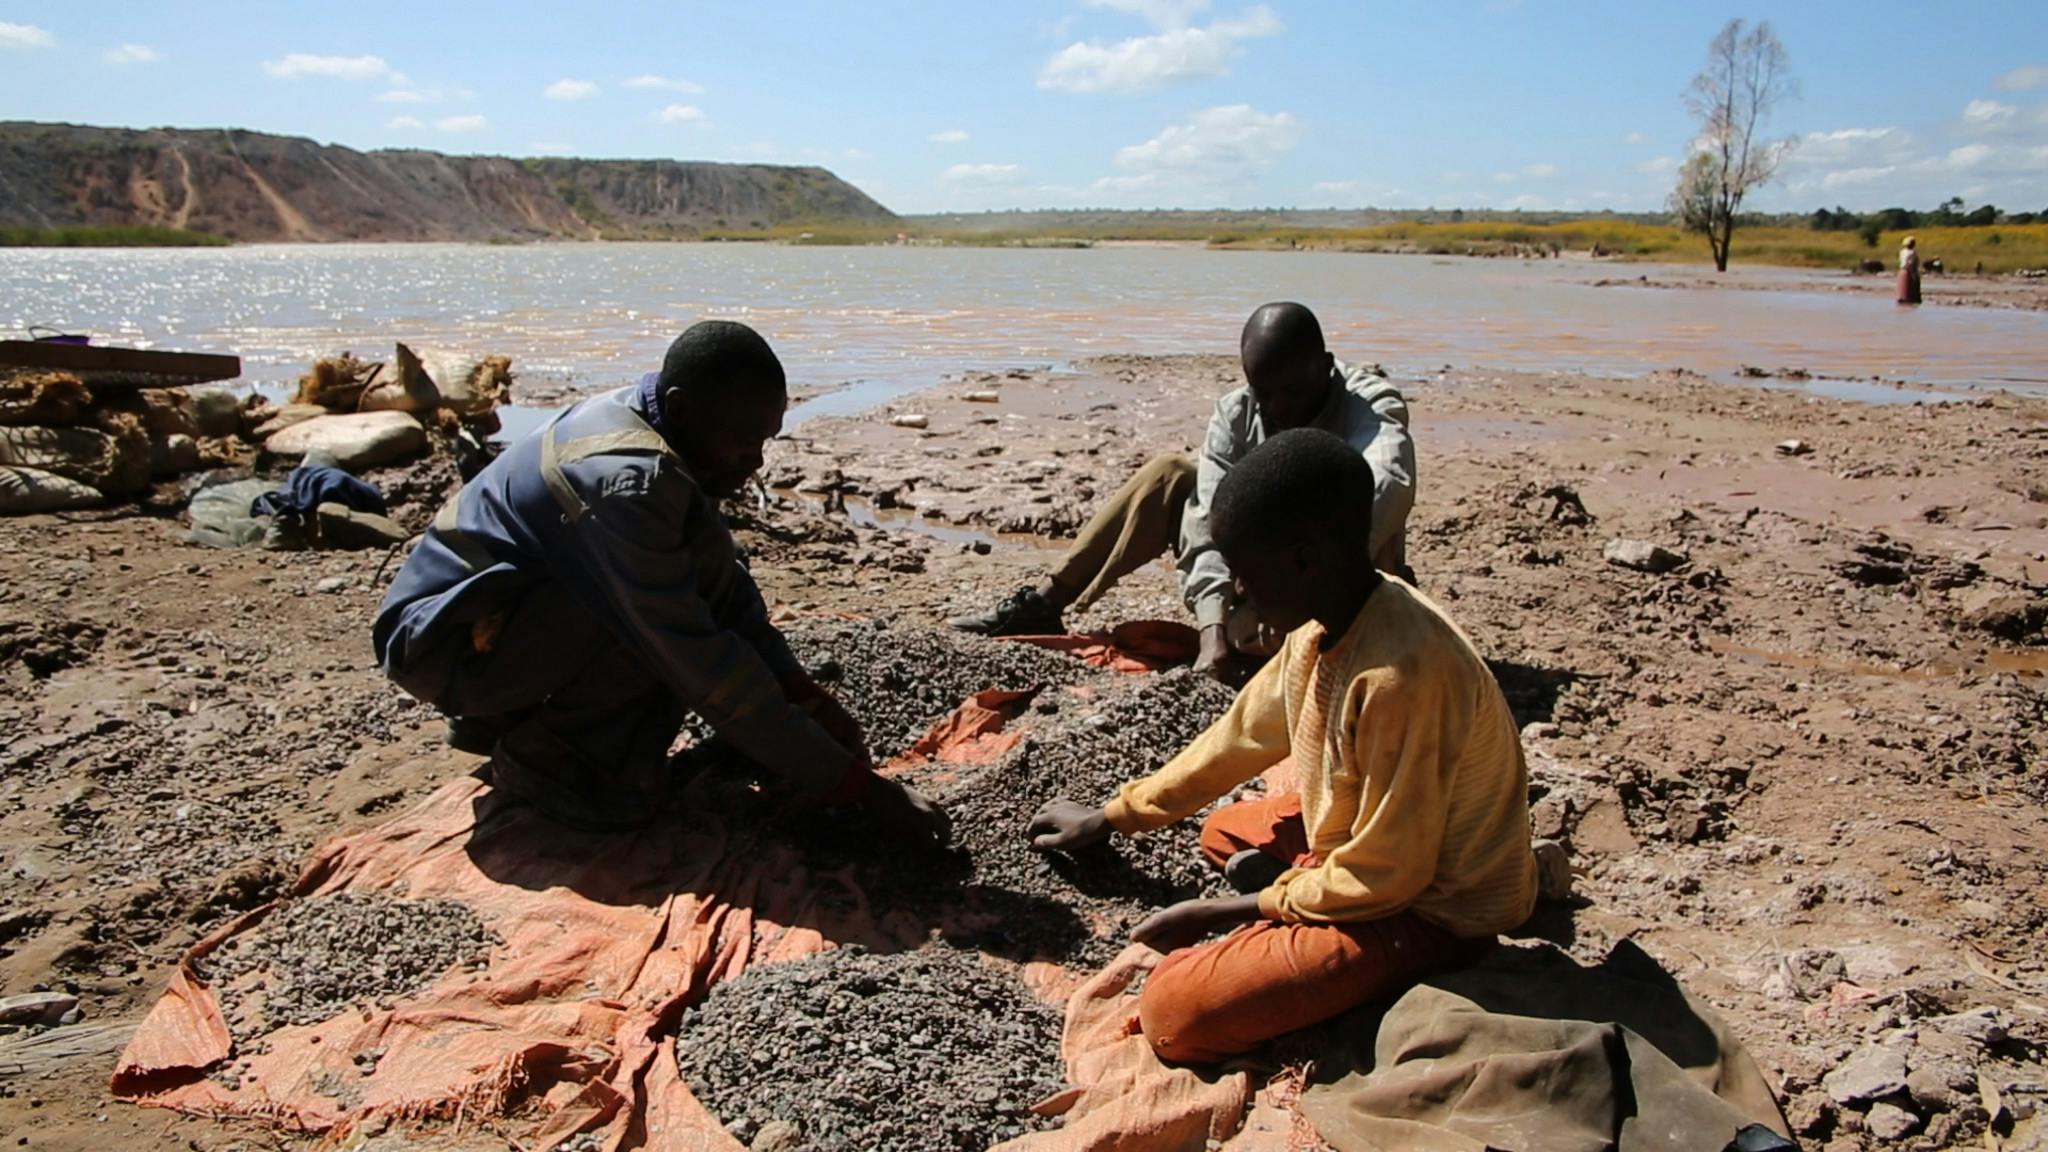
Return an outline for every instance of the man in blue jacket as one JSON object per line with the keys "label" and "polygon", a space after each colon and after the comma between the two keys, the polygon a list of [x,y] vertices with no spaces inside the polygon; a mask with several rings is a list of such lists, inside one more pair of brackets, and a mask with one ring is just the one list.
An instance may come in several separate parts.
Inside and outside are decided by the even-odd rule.
{"label": "man in blue jacket", "polygon": [[642,826],[653,818],[673,742],[689,712],[696,712],[798,804],[860,804],[886,829],[917,839],[944,841],[947,819],[922,796],[873,772],[861,728],[805,671],[774,626],[717,508],[760,467],[764,443],[779,432],[788,397],[782,366],[764,339],[741,323],[709,321],[694,325],[670,346],[660,372],[633,386],[582,401],[504,453],[450,499],[398,575],[373,624],[377,660],[397,684],[450,717],[450,743],[492,757],[492,782],[572,826],[602,829]]}

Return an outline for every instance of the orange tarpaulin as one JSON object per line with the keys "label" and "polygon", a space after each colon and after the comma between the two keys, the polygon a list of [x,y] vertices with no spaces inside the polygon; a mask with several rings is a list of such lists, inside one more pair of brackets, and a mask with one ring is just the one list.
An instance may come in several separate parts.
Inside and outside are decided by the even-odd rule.
{"label": "orange tarpaulin", "polygon": [[1199,632],[1184,623],[1157,620],[1127,622],[1105,632],[1077,635],[1027,636],[1009,637],[1014,641],[1066,652],[1092,665],[1122,672],[1150,672],[1193,662],[1199,652]]}
{"label": "orange tarpaulin", "polygon": [[[894,949],[917,944],[923,935],[914,923],[877,923],[845,875],[812,873],[787,844],[733,837],[701,823],[670,821],[630,835],[572,833],[468,777],[445,786],[415,810],[380,828],[332,842],[318,853],[295,886],[293,899],[345,890],[464,902],[500,940],[484,973],[454,973],[387,1009],[355,1010],[311,1026],[287,1026],[263,1036],[240,1084],[226,1087],[206,1075],[230,1056],[228,1030],[217,995],[198,976],[192,963],[230,936],[253,927],[270,909],[259,910],[221,929],[193,950],[123,1056],[114,1076],[114,1091],[142,1102],[201,1114],[266,1116],[285,1127],[327,1131],[376,1117],[505,1115],[533,1096],[549,1105],[541,1143],[590,1127],[609,1132],[608,1146],[737,1148],[681,1087],[668,1037],[683,1006],[751,964],[795,959],[844,941]],[[366,1074],[352,1058],[374,1050],[382,1056]]]}
{"label": "orange tarpaulin", "polygon": [[[891,951],[921,944],[929,928],[904,915],[876,916],[847,870],[815,872],[795,848],[764,833],[737,832],[689,815],[716,809],[693,780],[679,797],[680,816],[636,833],[571,832],[471,777],[450,782],[409,813],[317,849],[287,899],[296,900],[348,891],[412,900],[452,899],[470,907],[497,940],[482,972],[456,971],[385,1007],[363,1007],[314,1023],[232,1038],[218,990],[201,978],[199,961],[230,938],[255,929],[284,902],[255,910],[216,930],[190,952],[124,1054],[112,1079],[115,1093],[142,1103],[203,1115],[262,1117],[283,1128],[342,1135],[371,1121],[433,1117],[509,1126],[535,1152],[579,1132],[602,1132],[602,1147],[733,1151],[741,1148],[692,1095],[677,1069],[672,1040],[681,1010],[754,964],[790,961],[845,942]],[[1253,1093],[1244,1075],[1210,1079],[1162,1067],[1133,1026],[1136,979],[1158,956],[1134,946],[1104,972],[1082,981],[1053,965],[1028,965],[1022,976],[1039,994],[1057,1002],[1074,993],[1064,1048],[1076,1089],[1047,1105],[1068,1112],[1064,1128],[1024,1141],[1027,1150],[1199,1148],[1239,1130]],[[1007,727],[1031,694],[988,692],[972,697],[888,769],[992,761],[1022,736]],[[1120,667],[1172,643],[1142,629],[1058,646]],[[1267,1150],[1275,1112],[1267,1105],[1229,1148]]]}

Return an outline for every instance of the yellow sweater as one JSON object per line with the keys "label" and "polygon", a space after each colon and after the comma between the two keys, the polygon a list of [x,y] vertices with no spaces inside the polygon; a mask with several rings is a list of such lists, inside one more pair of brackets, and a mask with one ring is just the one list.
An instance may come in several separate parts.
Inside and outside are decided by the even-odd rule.
{"label": "yellow sweater", "polygon": [[1462,937],[1486,936],[1518,927],[1533,911],[1537,888],[1527,806],[1527,772],[1515,723],[1499,687],[1466,636],[1428,598],[1391,576],[1371,596],[1346,633],[1324,650],[1322,626],[1311,623],[1288,636],[1283,649],[1240,694],[1230,711],[1178,756],[1148,778],[1127,784],[1105,810],[1112,827],[1131,835],[1184,818],[1293,753],[1299,780],[1305,826],[1320,866],[1287,872],[1259,897],[1264,916],[1286,922],[1319,923],[1371,920],[1408,909]]}

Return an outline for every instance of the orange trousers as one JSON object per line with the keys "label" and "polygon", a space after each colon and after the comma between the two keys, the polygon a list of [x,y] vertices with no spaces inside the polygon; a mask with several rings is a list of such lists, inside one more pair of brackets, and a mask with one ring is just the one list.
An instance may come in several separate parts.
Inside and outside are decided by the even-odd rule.
{"label": "orange trousers", "polygon": [[[1260,920],[1217,940],[1172,952],[1155,968],[1140,997],[1139,1016],[1144,1035],[1162,1060],[1203,1064],[1246,1052],[1280,1035],[1302,1029],[1372,1001],[1391,998],[1424,978],[1471,964],[1495,944],[1494,938],[1463,939],[1413,914],[1405,911],[1383,919],[1337,925],[1292,924]],[[1292,793],[1223,807],[1205,820],[1200,841],[1203,854],[1219,869],[1235,852],[1254,847],[1296,867],[1312,864],[1298,795]]]}

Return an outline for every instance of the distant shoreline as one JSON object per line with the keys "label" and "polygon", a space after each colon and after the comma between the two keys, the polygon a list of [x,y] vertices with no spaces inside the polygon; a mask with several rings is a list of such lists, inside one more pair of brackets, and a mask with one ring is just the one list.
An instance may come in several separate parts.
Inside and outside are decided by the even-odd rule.
{"label": "distant shoreline", "polygon": [[[467,241],[349,240],[334,243],[464,243],[491,246],[562,243],[737,243],[841,247],[886,246],[1058,249],[1121,248],[1200,248],[1224,251],[1303,251],[1523,259],[1590,258],[1603,261],[1707,264],[1705,241],[1669,226],[1595,216],[1545,223],[1520,223],[1496,219],[1432,223],[1412,222],[1352,228],[1269,225],[1228,227],[1192,222],[1101,221],[1009,231],[961,224],[957,218],[907,218],[893,222],[820,223],[704,233],[696,236],[599,238],[509,237]],[[1890,275],[1896,249],[1907,234],[1917,235],[1924,262],[1942,260],[1948,273],[1998,277],[2048,269],[2048,223],[1978,227],[1943,227],[1880,233],[1871,245],[1855,234],[1779,226],[1744,228],[1735,234],[1734,264]],[[0,228],[0,247],[211,247],[243,244],[212,235],[152,227],[71,227],[54,229]]]}

